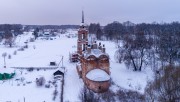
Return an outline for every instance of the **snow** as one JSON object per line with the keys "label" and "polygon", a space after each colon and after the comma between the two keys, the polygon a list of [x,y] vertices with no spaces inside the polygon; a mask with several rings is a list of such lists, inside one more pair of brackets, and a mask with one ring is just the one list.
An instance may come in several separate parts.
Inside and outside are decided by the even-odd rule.
{"label": "snow", "polygon": [[[70,33],[73,34],[77,34],[77,31],[69,31],[65,34],[60,35],[52,40],[43,40],[39,39],[34,42],[28,42],[28,47],[23,51],[18,51],[18,49],[25,45],[24,41],[25,42],[32,38],[32,32],[27,32],[23,34],[16,38],[16,45],[12,48],[7,47],[9,46],[0,45],[0,56],[1,54],[5,52],[13,57],[9,60],[7,55],[6,57],[6,68],[4,68],[4,59],[1,55],[0,58],[0,74],[8,70],[8,72],[15,72],[16,74],[14,78],[9,80],[0,81],[0,102],[4,102],[8,101],[15,102],[23,102],[25,97],[26,102],[60,102],[61,86],[61,79],[56,81],[58,91],[58,95],[55,100],[52,100],[53,96],[53,92],[55,89],[55,85],[51,84],[50,88],[41,87],[37,87],[35,82],[36,78],[43,76],[46,81],[46,85],[49,81],[53,82],[54,78],[53,74],[57,69],[62,70],[61,66],[65,67],[64,80],[64,93],[63,97],[65,102],[69,101],[70,102],[75,102],[80,101],[79,97],[80,91],[83,87],[84,83],[79,77],[76,68],[76,63],[70,63],[69,58],[69,53],[78,50],[73,46],[77,46],[77,38],[69,38],[66,36]],[[114,59],[114,54],[117,48],[113,42],[105,41],[100,41],[106,45],[106,52],[109,56],[110,60],[110,72],[111,72],[110,76],[111,80],[115,83],[115,85],[111,85],[110,89],[117,91],[119,87],[131,90],[135,90],[144,94],[144,90],[149,79],[152,79],[153,74],[150,68],[143,69],[141,72],[135,72],[130,69],[127,69],[124,64],[115,63],[117,62]],[[31,73],[25,69],[21,69],[11,68],[12,67],[51,67],[49,62],[54,61],[58,64],[56,69],[52,68],[53,69],[34,69]],[[17,51],[17,55],[13,55],[13,51]],[[61,61],[63,55],[63,65],[62,65]]]}
{"label": "snow", "polygon": [[[67,95],[64,92],[64,100],[68,100],[73,101],[78,100],[79,91],[82,87],[83,83],[79,78],[76,72],[75,65],[69,66],[72,64],[70,64],[68,59],[69,55],[69,51],[71,51],[74,44],[76,44],[76,39],[69,39],[64,35],[62,35],[53,40],[37,40],[34,42],[29,42],[28,47],[29,48],[22,51],[18,51],[16,50],[21,46],[25,44],[21,43],[21,39],[23,42],[26,41],[31,35],[33,33],[28,33],[29,35],[23,34],[20,41],[18,44],[19,47],[16,47],[10,48],[6,46],[0,45],[0,54],[7,52],[7,54],[11,54],[13,58],[9,59],[6,56],[6,67],[8,70],[12,70],[12,73],[15,69],[16,75],[14,78],[10,80],[0,81],[0,89],[2,93],[0,95],[0,102],[10,101],[15,102],[20,101],[22,102],[24,97],[26,100],[26,102],[44,102],[42,101],[51,102],[58,102],[60,101],[61,85],[61,80],[57,80],[58,88],[58,95],[55,101],[52,100],[53,96],[53,91],[55,90],[55,86],[53,85],[52,84],[50,88],[41,87],[37,87],[35,81],[35,79],[41,76],[45,77],[46,83],[48,83],[48,81],[52,81],[54,80],[53,73],[58,69],[49,69],[43,70],[45,69],[37,70],[35,69],[31,72],[22,69],[10,68],[13,67],[49,67],[49,62],[52,61],[56,61],[57,64],[59,64],[58,68],[61,68],[61,66],[65,66],[66,71],[65,75],[65,92],[68,92]],[[3,57],[0,57],[0,71],[5,70],[3,67],[4,65]],[[15,80],[20,79],[23,77],[25,79],[23,82],[19,81],[18,82]],[[63,65],[60,62],[62,58],[62,55],[64,60]],[[74,83],[78,82],[80,83],[74,85],[71,83],[74,79]],[[17,51],[17,54],[18,55],[13,55],[13,51]],[[73,91],[72,90],[75,85],[77,90]],[[71,95],[71,99],[68,98],[70,93],[72,93]],[[33,82],[29,84],[25,83],[28,82]],[[23,36],[29,36],[29,37],[25,37]],[[69,76],[67,78],[66,75],[67,75]],[[35,50],[34,46],[36,46]],[[25,86],[22,84],[26,84]]]}
{"label": "snow", "polygon": [[106,81],[110,80],[110,76],[104,71],[100,69],[94,69],[92,70],[86,74],[86,77],[91,80],[94,81]]}
{"label": "snow", "polygon": [[106,53],[101,53],[103,52],[99,49],[91,49],[91,53],[88,53],[87,50],[84,54],[85,58],[87,58],[92,55],[93,55],[97,58],[101,56],[101,55],[105,55],[109,57],[110,56]]}
{"label": "snow", "polygon": [[0,72],[1,74],[6,73],[10,73],[8,74],[13,73],[15,72],[11,69],[7,68],[0,68]]}
{"label": "snow", "polygon": [[116,62],[114,58],[114,56],[116,49],[116,45],[112,42],[106,41],[102,41],[106,46],[106,52],[109,54],[110,58],[110,69],[111,75],[110,73],[112,81],[114,82],[116,86],[113,86],[112,84],[111,89],[117,92],[118,88],[122,88],[132,90],[137,91],[143,94],[144,92],[144,90],[147,84],[147,81],[152,80],[153,76],[153,72],[150,67],[147,67],[140,72],[133,71],[133,69],[127,69],[125,65],[124,64],[124,63],[121,64]]}

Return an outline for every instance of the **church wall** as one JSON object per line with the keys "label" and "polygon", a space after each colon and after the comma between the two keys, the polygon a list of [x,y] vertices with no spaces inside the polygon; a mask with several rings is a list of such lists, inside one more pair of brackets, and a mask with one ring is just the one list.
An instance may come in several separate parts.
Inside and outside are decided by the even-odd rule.
{"label": "church wall", "polygon": [[[95,92],[103,92],[107,91],[110,85],[110,82],[109,81],[99,82],[90,80],[86,78],[86,74],[90,71],[96,68],[99,68],[105,71],[109,74],[110,74],[109,71],[109,58],[105,60],[100,59],[102,58],[97,58],[94,56],[89,56],[91,57],[87,59],[84,57],[82,57],[82,51],[86,49],[85,47],[87,43],[88,45],[88,30],[85,28],[84,23],[84,15],[82,12],[82,25],[81,25],[79,30],[78,33],[77,48],[77,52],[79,56],[81,65],[81,69],[80,71],[77,66],[77,69],[78,73],[82,78],[84,82],[87,86],[87,87]],[[98,48],[97,44],[95,44],[93,48]],[[103,54],[101,57],[103,58]]]}
{"label": "church wall", "polygon": [[110,82],[108,81],[99,82],[95,81],[92,81],[86,78],[86,83],[87,87],[95,92],[99,93],[106,92],[108,89],[110,85]]}

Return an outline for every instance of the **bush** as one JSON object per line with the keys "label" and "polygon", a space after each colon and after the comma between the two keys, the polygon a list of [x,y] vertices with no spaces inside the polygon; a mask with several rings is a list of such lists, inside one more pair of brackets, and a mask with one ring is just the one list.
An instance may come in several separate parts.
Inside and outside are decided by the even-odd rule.
{"label": "bush", "polygon": [[146,95],[146,100],[152,101],[169,102],[179,102],[180,98],[180,67],[167,66],[163,71],[162,69],[162,73],[161,73],[157,76],[156,77],[154,81],[150,82],[149,83],[146,89],[145,97]]}
{"label": "bush", "polygon": [[45,83],[45,78],[43,77],[39,77],[41,78],[36,78],[36,85],[39,86],[43,86]]}
{"label": "bush", "polygon": [[11,59],[11,55],[8,55],[8,59]]}
{"label": "bush", "polygon": [[22,47],[17,50],[19,51],[24,51],[24,47]]}
{"label": "bush", "polygon": [[31,39],[28,41],[33,42],[36,40],[34,38],[29,38]]}
{"label": "bush", "polygon": [[79,98],[82,102],[99,102],[99,99],[95,93],[90,90],[85,87],[87,86],[84,86],[80,93]]}
{"label": "bush", "polygon": [[57,88],[56,88],[53,93],[53,100],[55,100],[57,96],[58,93]]}
{"label": "bush", "polygon": [[104,101],[102,102],[115,102],[115,96],[114,98],[115,94],[115,93],[110,90],[109,91],[99,94],[101,99],[102,100]]}
{"label": "bush", "polygon": [[145,101],[144,97],[145,96],[135,91],[127,90],[119,90],[117,93],[117,94],[119,101],[120,102],[144,102]]}
{"label": "bush", "polygon": [[13,55],[17,55],[17,51],[15,51],[14,50]]}
{"label": "bush", "polygon": [[50,88],[50,84],[46,84],[45,87],[46,88]]}

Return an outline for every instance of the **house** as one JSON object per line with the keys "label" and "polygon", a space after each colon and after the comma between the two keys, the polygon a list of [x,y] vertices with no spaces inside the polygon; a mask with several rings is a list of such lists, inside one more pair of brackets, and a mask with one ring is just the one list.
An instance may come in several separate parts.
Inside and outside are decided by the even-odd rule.
{"label": "house", "polygon": [[63,77],[64,73],[59,70],[57,70],[57,71],[53,73],[55,80],[57,78],[61,78],[62,75]]}
{"label": "house", "polygon": [[40,31],[39,30],[38,35],[41,39],[52,40],[53,40],[56,35],[52,32],[48,31]]}

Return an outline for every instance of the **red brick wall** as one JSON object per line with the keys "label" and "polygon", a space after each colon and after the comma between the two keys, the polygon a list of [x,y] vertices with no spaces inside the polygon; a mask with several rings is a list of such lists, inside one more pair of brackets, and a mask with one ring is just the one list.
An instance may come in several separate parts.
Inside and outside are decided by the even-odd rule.
{"label": "red brick wall", "polygon": [[86,84],[88,88],[97,93],[100,93],[105,92],[109,89],[110,83],[110,81],[99,82],[93,81],[92,81],[86,78]]}
{"label": "red brick wall", "polygon": [[89,58],[93,60],[88,60],[83,57],[81,58],[82,70],[82,76],[83,80],[89,89],[93,90],[95,92],[99,92],[97,93],[102,92],[104,92],[108,90],[110,85],[110,82],[108,81],[100,82],[92,81],[86,78],[86,74],[90,71],[96,68],[99,68],[105,71],[109,74],[110,74],[109,69],[109,64],[110,66],[109,61],[109,59],[105,59],[101,60],[103,58],[99,58],[101,59],[94,57],[96,56],[90,56]]}

